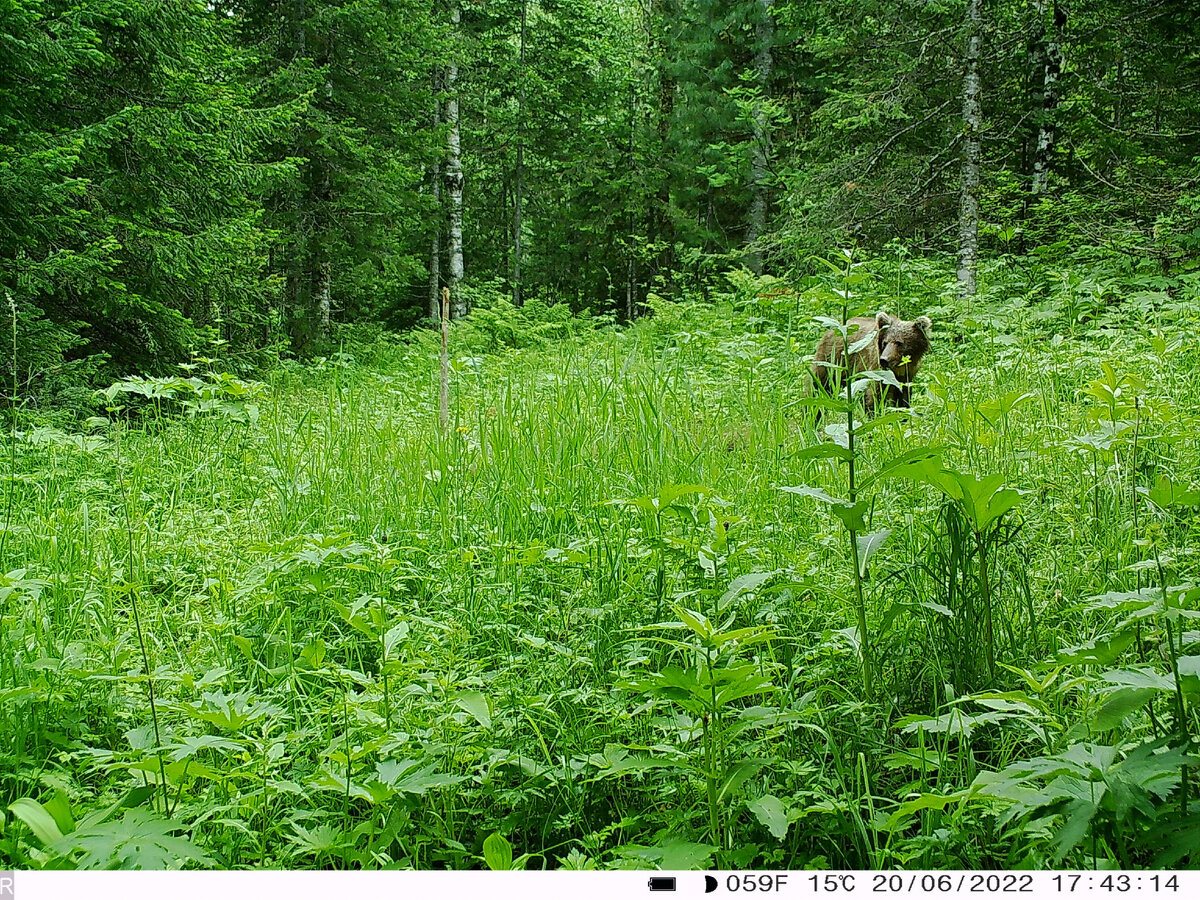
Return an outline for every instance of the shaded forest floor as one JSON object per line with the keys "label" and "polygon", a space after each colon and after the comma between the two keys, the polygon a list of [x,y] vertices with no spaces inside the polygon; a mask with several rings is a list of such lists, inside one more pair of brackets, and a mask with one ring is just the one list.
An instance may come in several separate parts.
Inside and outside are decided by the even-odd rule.
{"label": "shaded forest floor", "polygon": [[[964,307],[931,267],[919,271],[866,270],[794,290],[772,279],[736,278],[718,303],[655,303],[654,315],[629,328],[565,316],[559,307],[483,308],[453,331],[452,424],[437,426],[436,336],[426,333],[354,346],[317,364],[280,366],[258,383],[215,374],[124,381],[107,392],[108,414],[67,429],[23,422],[17,441],[5,439],[7,525],[0,548],[0,762],[0,863],[12,866],[631,867],[988,867],[1194,864],[1195,759],[1187,756],[1200,686],[1197,567],[1200,398],[1191,297],[1074,273],[1056,286],[996,270],[985,298]],[[864,689],[851,544],[836,505],[781,488],[805,486],[844,498],[848,474],[804,402],[818,315],[837,315],[847,285],[863,310],[932,316],[935,335],[907,416],[885,416],[857,438],[854,460],[871,543],[863,595],[875,679]],[[889,463],[918,456],[936,450],[940,472],[972,477],[954,494]],[[986,522],[979,512],[1003,489],[1021,492],[1008,511]]]}

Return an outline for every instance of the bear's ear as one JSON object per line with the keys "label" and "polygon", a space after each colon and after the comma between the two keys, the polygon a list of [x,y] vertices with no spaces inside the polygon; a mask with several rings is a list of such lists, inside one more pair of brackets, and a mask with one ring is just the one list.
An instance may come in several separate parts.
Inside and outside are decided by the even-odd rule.
{"label": "bear's ear", "polygon": [[929,337],[932,327],[932,322],[929,316],[919,316],[915,321],[916,325],[925,336],[927,338]]}
{"label": "bear's ear", "polygon": [[881,331],[888,328],[892,323],[892,319],[890,315],[883,311],[879,311],[875,316],[877,328]]}

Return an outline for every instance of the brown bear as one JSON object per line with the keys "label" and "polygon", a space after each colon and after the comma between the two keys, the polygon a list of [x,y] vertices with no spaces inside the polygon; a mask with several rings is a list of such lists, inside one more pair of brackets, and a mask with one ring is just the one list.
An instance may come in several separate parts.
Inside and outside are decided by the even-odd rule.
{"label": "brown bear", "polygon": [[[904,321],[881,311],[873,318],[853,318],[848,321],[848,339],[852,347],[874,331],[876,337],[864,347],[851,354],[851,374],[880,369],[889,370],[904,387],[900,388],[874,381],[868,387],[864,396],[864,405],[869,414],[874,412],[881,396],[892,405],[906,408],[910,406],[911,383],[930,344],[931,318],[922,315],[913,321]],[[814,384],[831,393],[839,377],[844,347],[841,335],[834,328],[825,332],[816,349],[813,372]]]}

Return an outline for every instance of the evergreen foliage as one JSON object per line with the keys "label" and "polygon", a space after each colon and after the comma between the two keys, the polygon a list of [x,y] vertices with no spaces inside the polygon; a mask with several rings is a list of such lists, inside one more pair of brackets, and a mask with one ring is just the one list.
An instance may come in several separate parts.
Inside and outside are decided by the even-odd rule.
{"label": "evergreen foliage", "polygon": [[[29,0],[0,0],[0,309],[4,407],[0,509],[0,868],[348,867],[779,868],[1137,868],[1200,865],[1200,630],[1200,387],[1193,355],[1200,292],[1200,10],[1189,0]],[[899,384],[906,364],[854,373],[847,320],[881,310],[934,326],[916,388]],[[828,328],[849,348],[825,369],[837,391],[809,391],[816,334]],[[910,410],[862,409],[887,386]]]}

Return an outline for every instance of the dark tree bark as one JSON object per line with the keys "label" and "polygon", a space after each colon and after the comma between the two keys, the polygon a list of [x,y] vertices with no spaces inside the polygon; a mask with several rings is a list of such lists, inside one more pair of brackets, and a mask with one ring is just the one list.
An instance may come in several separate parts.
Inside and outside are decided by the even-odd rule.
{"label": "dark tree bark", "polygon": [[520,12],[518,96],[516,163],[514,178],[514,224],[513,247],[513,274],[512,293],[514,306],[521,306],[523,302],[522,291],[523,222],[524,168],[524,124],[526,93],[526,68],[527,0],[522,0]]}
{"label": "dark tree bark", "polygon": [[[1035,68],[1032,74],[1038,89],[1034,99],[1038,108],[1038,126],[1033,158],[1031,193],[1035,201],[1047,190],[1050,168],[1050,159],[1056,135],[1056,116],[1059,99],[1058,81],[1061,74],[1063,61],[1059,30],[1063,24],[1062,13],[1056,0],[1035,0],[1034,8],[1037,19],[1034,37],[1035,46],[1033,55]],[[1048,11],[1052,20],[1047,22]]]}

